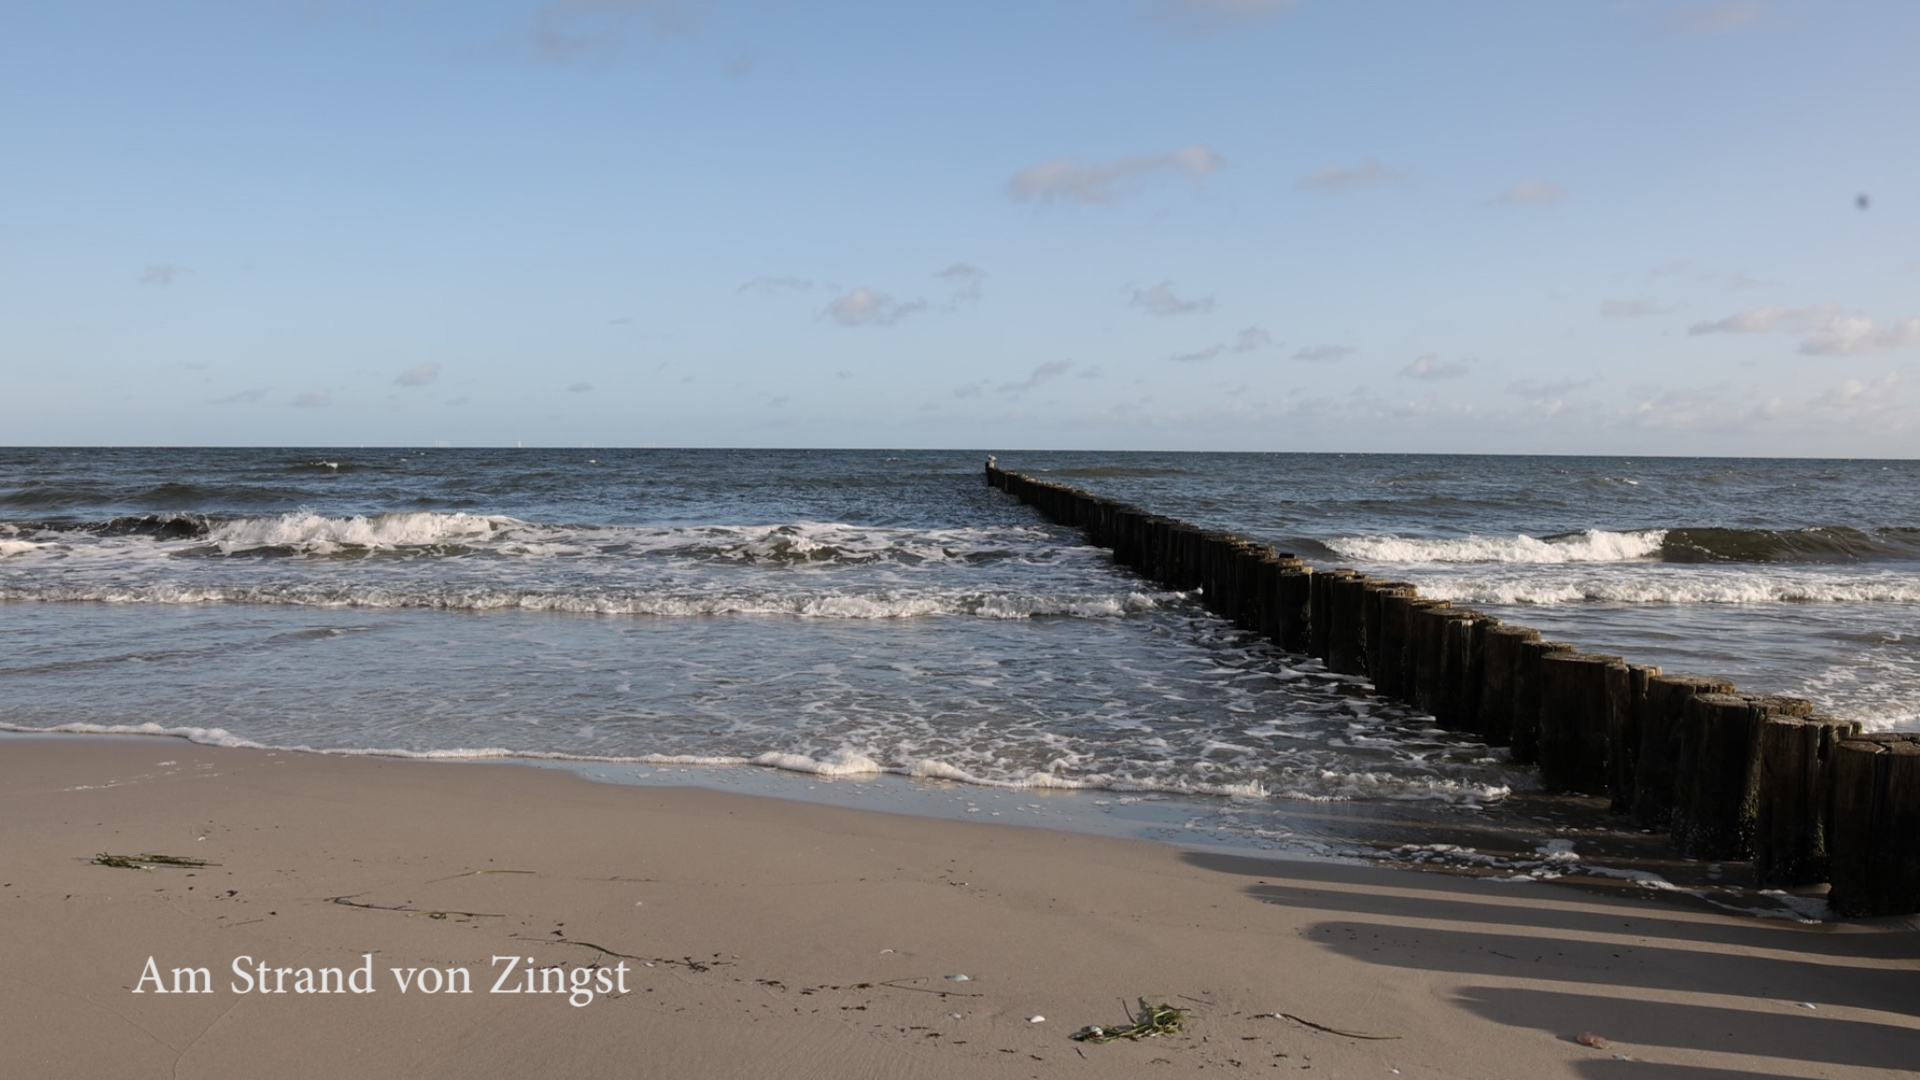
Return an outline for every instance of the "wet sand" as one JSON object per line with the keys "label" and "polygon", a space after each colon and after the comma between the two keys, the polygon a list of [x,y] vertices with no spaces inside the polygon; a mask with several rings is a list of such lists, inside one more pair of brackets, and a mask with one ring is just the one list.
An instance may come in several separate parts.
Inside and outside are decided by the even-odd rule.
{"label": "wet sand", "polygon": [[[1908,922],[1806,926],[1544,885],[1325,862],[1267,860],[1109,837],[882,813],[700,789],[596,784],[555,769],[344,758],[203,747],[174,740],[37,738],[0,741],[0,1076],[123,1077],[912,1077],[1163,1076],[1199,1069],[1338,1077],[1657,1078],[1910,1076],[1920,1058],[1920,933]],[[1118,1023],[1141,997],[1191,1010],[1185,1034],[1097,1046],[1068,1038],[1085,1025]],[[302,970],[365,968],[374,993],[296,993]],[[92,862],[98,853],[178,855],[214,865],[125,870]],[[466,970],[472,994],[420,994],[421,971]],[[585,997],[524,991],[526,960],[550,986],[584,968]],[[207,968],[211,993],[173,993],[173,968]],[[260,964],[287,993],[240,992],[235,957],[258,984]],[[1604,1049],[1575,1042],[1584,1031],[1605,1037]]]}

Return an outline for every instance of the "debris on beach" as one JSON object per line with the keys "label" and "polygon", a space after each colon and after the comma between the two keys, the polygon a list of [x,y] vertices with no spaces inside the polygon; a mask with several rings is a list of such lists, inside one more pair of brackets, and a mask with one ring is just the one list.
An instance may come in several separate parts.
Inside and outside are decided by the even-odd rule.
{"label": "debris on beach", "polygon": [[1372,1041],[1393,1041],[1402,1038],[1396,1035],[1374,1035],[1343,1030],[1314,1022],[1290,1013],[1274,1012],[1272,1013],[1254,1014],[1254,1018],[1262,1018],[1285,1019],[1319,1031],[1343,1037]]}
{"label": "debris on beach", "polygon": [[367,910],[388,911],[406,913],[409,918],[422,917],[443,921],[452,918],[468,919],[487,918],[505,918],[505,914],[493,913],[479,913],[463,911],[419,909],[404,905],[380,905],[357,901],[353,897],[364,894],[351,894],[326,898],[330,902],[343,906]]}
{"label": "debris on beach", "polygon": [[195,868],[219,865],[207,861],[175,856],[154,854],[118,855],[99,853],[92,860],[92,864],[110,867],[150,871],[156,866]]}
{"label": "debris on beach", "polygon": [[1129,1016],[1130,1024],[1110,1026],[1091,1025],[1069,1036],[1077,1041],[1099,1044],[1125,1039],[1133,1041],[1164,1035],[1182,1034],[1189,1014],[1188,1010],[1163,1003],[1151,1004],[1142,998],[1138,1015]]}
{"label": "debris on beach", "polygon": [[1582,1045],[1596,1049],[1606,1049],[1610,1044],[1608,1039],[1594,1032],[1583,1032],[1576,1037],[1575,1041]]}

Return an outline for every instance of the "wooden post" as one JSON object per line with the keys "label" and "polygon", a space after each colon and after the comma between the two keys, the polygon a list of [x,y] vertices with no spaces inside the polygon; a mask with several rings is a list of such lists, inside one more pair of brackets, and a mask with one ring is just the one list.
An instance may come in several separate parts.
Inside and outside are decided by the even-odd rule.
{"label": "wooden post", "polygon": [[1158,515],[1148,514],[1141,519],[1143,558],[1141,569],[1143,575],[1163,586],[1168,584],[1166,557],[1166,519]]}
{"label": "wooden post", "polygon": [[1204,576],[1203,597],[1205,607],[1218,615],[1226,615],[1229,610],[1230,581],[1232,570],[1232,550],[1237,537],[1224,532],[1207,532],[1205,536],[1203,572]]}
{"label": "wooden post", "polygon": [[1601,796],[1607,792],[1607,746],[1611,715],[1617,703],[1624,704],[1628,696],[1629,674],[1622,658],[1603,654],[1563,653],[1544,657],[1541,669],[1542,692],[1539,725],[1538,756],[1543,782],[1548,789]]}
{"label": "wooden post", "polygon": [[1522,626],[1490,625],[1482,635],[1481,696],[1479,706],[1480,732],[1490,746],[1511,745],[1516,699],[1516,678],[1522,643],[1539,640],[1539,632]]}
{"label": "wooden post", "polygon": [[1771,716],[1760,725],[1758,752],[1761,770],[1754,834],[1755,875],[1760,885],[1804,885],[1829,879],[1829,814],[1831,794],[1828,785],[1832,752],[1839,742],[1860,735],[1859,723],[1820,716]]}
{"label": "wooden post", "polygon": [[1641,745],[1640,724],[1651,679],[1663,674],[1658,666],[1629,664],[1627,691],[1624,699],[1613,703],[1609,718],[1607,753],[1610,812],[1626,815],[1632,811],[1636,791],[1638,762]]}
{"label": "wooden post", "polygon": [[1859,916],[1903,915],[1920,912],[1920,734],[1874,734],[1839,743],[1832,752],[1831,884],[1829,903],[1844,914]]}
{"label": "wooden post", "polygon": [[1365,629],[1364,608],[1369,580],[1360,574],[1332,575],[1327,608],[1329,618],[1327,667],[1336,673],[1361,675],[1366,673]]}
{"label": "wooden post", "polygon": [[1751,853],[1751,837],[1742,835],[1738,813],[1745,798],[1754,738],[1750,698],[1729,694],[1696,694],[1685,701],[1679,733],[1671,833],[1671,846],[1688,857],[1725,860],[1748,857]]}
{"label": "wooden post", "polygon": [[1277,576],[1282,563],[1275,557],[1270,556],[1260,560],[1255,568],[1252,592],[1256,632],[1271,641],[1278,642],[1277,620],[1278,608],[1276,600]]}
{"label": "wooden post", "polygon": [[1178,523],[1170,526],[1170,557],[1172,564],[1167,585],[1179,591],[1190,592],[1199,587],[1197,568],[1198,540],[1200,533],[1196,527],[1185,523]]}
{"label": "wooden post", "polygon": [[1681,726],[1686,699],[1703,693],[1734,694],[1734,685],[1728,680],[1680,674],[1662,674],[1649,678],[1639,714],[1640,749],[1636,757],[1632,816],[1638,827],[1666,831],[1671,827]]}
{"label": "wooden post", "polygon": [[[1391,596],[1411,597],[1417,594],[1417,589],[1412,584],[1403,582],[1383,582],[1371,580],[1367,582],[1362,602],[1363,669],[1374,684],[1376,693],[1386,694],[1379,684],[1378,671],[1390,665],[1381,659],[1385,655],[1384,624],[1385,601]],[[1394,662],[1398,662],[1401,654],[1395,653]]]}
{"label": "wooden post", "polygon": [[1406,676],[1411,690],[1410,703],[1418,710],[1432,715],[1438,712],[1443,670],[1445,624],[1451,613],[1451,605],[1445,601],[1422,601],[1413,605],[1410,611],[1408,657]]}
{"label": "wooden post", "polygon": [[1315,573],[1311,568],[1300,566],[1282,568],[1277,577],[1276,596],[1279,609],[1277,614],[1281,646],[1290,653],[1308,654],[1311,644],[1311,605],[1312,583]]}
{"label": "wooden post", "polygon": [[1330,661],[1332,642],[1334,585],[1341,579],[1354,577],[1355,571],[1348,569],[1336,569],[1316,573],[1312,581],[1309,618],[1310,654],[1326,662]]}
{"label": "wooden post", "polygon": [[1380,599],[1379,644],[1369,652],[1369,673],[1378,693],[1393,700],[1410,701],[1410,685],[1407,679],[1408,650],[1412,606],[1419,601],[1416,593],[1410,587],[1404,590],[1397,589],[1386,592]]}
{"label": "wooden post", "polygon": [[1516,762],[1531,763],[1538,761],[1543,697],[1542,670],[1546,657],[1573,652],[1572,645],[1535,639],[1521,642],[1518,661],[1514,670],[1514,707],[1511,722],[1511,754]]}
{"label": "wooden post", "polygon": [[1272,547],[1247,543],[1240,548],[1237,555],[1235,574],[1235,623],[1240,629],[1256,632],[1260,629],[1261,611],[1262,606],[1259,585],[1261,567],[1275,555]]}
{"label": "wooden post", "polygon": [[1761,763],[1758,751],[1760,725],[1773,716],[1806,716],[1812,712],[1811,702],[1790,697],[1707,694],[1689,698],[1684,712],[1676,774],[1671,840],[1676,849],[1691,857],[1709,859],[1751,858],[1758,810]]}
{"label": "wooden post", "polygon": [[1498,619],[1468,610],[1455,609],[1443,628],[1441,672],[1436,717],[1441,727],[1451,730],[1477,733],[1480,729],[1479,705],[1484,662],[1484,638],[1489,628],[1500,624]]}

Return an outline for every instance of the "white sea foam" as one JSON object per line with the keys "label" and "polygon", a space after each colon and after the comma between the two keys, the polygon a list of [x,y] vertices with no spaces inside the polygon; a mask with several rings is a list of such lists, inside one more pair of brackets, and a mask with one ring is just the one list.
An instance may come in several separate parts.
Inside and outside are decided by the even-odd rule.
{"label": "white sea foam", "polygon": [[876,775],[887,771],[882,765],[864,754],[848,750],[840,750],[818,759],[799,754],[769,751],[751,759],[752,764],[785,770],[834,777]]}
{"label": "white sea foam", "polygon": [[1326,545],[1344,558],[1376,562],[1417,564],[1424,563],[1508,563],[1543,564],[1645,560],[1659,552],[1667,531],[1658,529],[1623,532],[1592,530],[1570,536],[1542,539],[1529,536],[1472,536],[1450,539],[1428,539],[1391,536],[1359,536],[1328,539]]}
{"label": "white sea foam", "polygon": [[367,516],[329,517],[302,510],[273,517],[243,519],[215,524],[206,538],[225,553],[269,547],[293,548],[324,555],[347,547],[372,549],[476,544],[487,541],[503,530],[528,524],[506,516],[458,513],[406,512]]}
{"label": "white sea foam", "polygon": [[1510,578],[1438,578],[1418,583],[1422,597],[1466,603],[1546,606],[1600,602],[1640,604],[1887,603],[1920,603],[1920,580],[1901,575],[1843,576],[1836,575],[1710,572],[1625,576]]}
{"label": "white sea foam", "polygon": [[369,586],[325,586],[278,583],[256,586],[167,584],[147,585],[0,585],[0,602],[87,602],[136,605],[256,604],[319,608],[418,609],[473,611],[517,610],[579,614],[678,617],[760,615],[826,619],[891,619],[950,616],[1011,620],[1051,617],[1116,618],[1151,611],[1183,594],[1136,592],[1088,595],[1043,595],[937,590],[914,594],[786,593],[771,592],[710,595],[618,591],[552,591],[488,588],[409,588]]}
{"label": "white sea foam", "polygon": [[0,723],[0,731],[43,734],[137,735],[179,738],[202,745],[350,757],[375,757],[451,761],[519,760],[562,763],[702,767],[760,767],[833,779],[867,777],[887,774],[920,779],[937,779],[996,790],[1099,790],[1152,795],[1214,796],[1238,800],[1344,801],[1356,798],[1383,798],[1473,804],[1495,801],[1511,793],[1505,786],[1468,784],[1439,778],[1370,773],[1352,774],[1327,769],[1278,791],[1256,781],[1210,782],[1182,776],[1143,778],[1099,774],[1071,778],[1040,770],[1016,777],[994,777],[928,758],[901,765],[884,764],[862,751],[844,748],[816,756],[786,751],[768,751],[753,755],[679,754],[595,755],[479,747],[423,749],[350,747],[318,747],[303,743],[273,743],[244,738],[220,727],[152,723],[114,724],[75,722],[41,727]]}
{"label": "white sea foam", "polygon": [[40,545],[28,541],[10,540],[0,540],[0,558],[28,554],[39,549]]}
{"label": "white sea foam", "polygon": [[159,556],[214,553],[231,556],[262,554],[326,557],[396,554],[417,556],[485,554],[492,557],[531,559],[664,557],[784,565],[817,563],[852,564],[887,562],[914,565],[1056,551],[1046,531],[1025,526],[924,529],[889,528],[809,521],[748,525],[649,526],[571,525],[531,522],[503,515],[409,512],[359,516],[326,516],[306,510],[282,514],[213,522],[203,534],[157,536],[136,531],[99,533],[85,528],[34,528],[32,545],[17,539],[0,540],[6,553],[38,551],[70,558],[137,560]]}

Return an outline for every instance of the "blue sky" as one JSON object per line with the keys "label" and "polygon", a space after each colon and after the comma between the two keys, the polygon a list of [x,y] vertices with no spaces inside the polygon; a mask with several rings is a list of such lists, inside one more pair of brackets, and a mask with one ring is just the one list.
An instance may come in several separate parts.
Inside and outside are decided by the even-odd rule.
{"label": "blue sky", "polygon": [[777,0],[79,0],[9,7],[0,30],[0,443],[905,446],[1920,456],[1920,61],[1920,5],[1898,2],[1180,0],[934,4]]}

